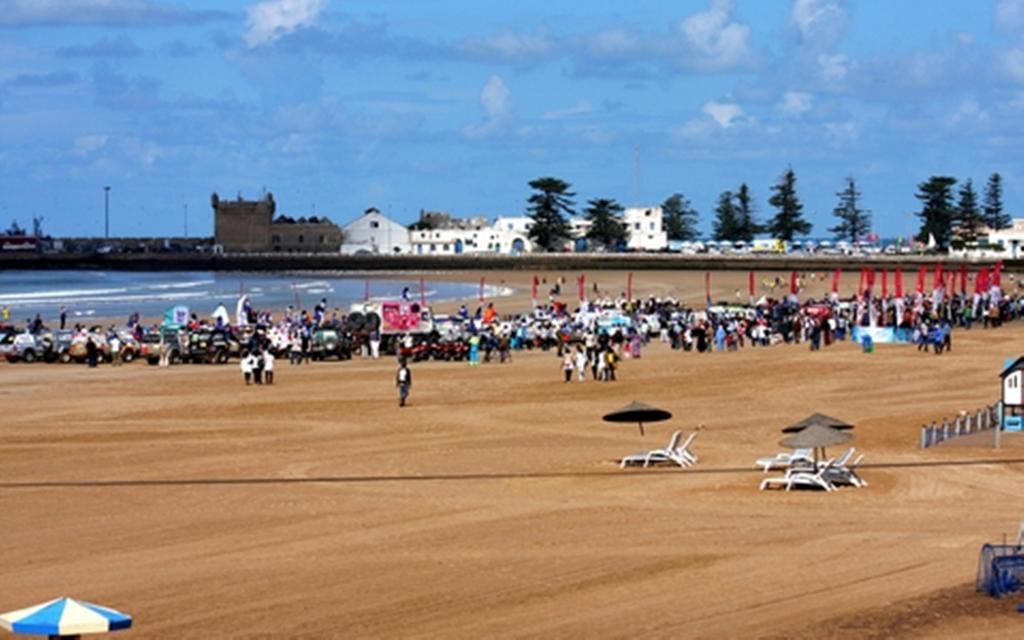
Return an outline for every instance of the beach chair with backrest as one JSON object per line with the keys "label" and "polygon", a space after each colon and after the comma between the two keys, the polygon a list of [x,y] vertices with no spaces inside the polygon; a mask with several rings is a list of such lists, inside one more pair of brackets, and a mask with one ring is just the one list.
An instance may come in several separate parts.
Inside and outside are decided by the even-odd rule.
{"label": "beach chair with backrest", "polygon": [[762,468],[765,473],[771,470],[778,469],[786,469],[798,463],[813,463],[812,449],[796,449],[791,453],[787,452],[779,453],[772,457],[768,457],[759,459],[755,462],[755,466]]}
{"label": "beach chair with backrest", "polygon": [[684,443],[673,452],[669,452],[673,460],[682,466],[694,466],[698,461],[698,457],[690,449],[690,447],[697,436],[697,432],[693,432],[688,437]]}
{"label": "beach chair with backrest", "polygon": [[682,431],[675,431],[672,435],[666,447],[662,449],[656,449],[627,456],[620,461],[620,468],[624,468],[631,465],[638,464],[642,464],[645,468],[653,462],[673,461],[669,452],[676,450],[678,448],[682,435]]}
{"label": "beach chair with backrest", "polygon": [[865,457],[862,453],[851,463],[841,465],[833,465],[826,477],[829,482],[834,485],[852,486],[858,488],[867,487],[867,482],[862,479],[857,472],[857,468]]}
{"label": "beach chair with backrest", "polygon": [[830,493],[837,489],[826,477],[832,468],[834,460],[830,459],[815,471],[805,470],[795,468],[788,470],[784,476],[763,479],[759,489],[763,490],[773,487],[784,487],[788,492],[794,487],[821,488]]}

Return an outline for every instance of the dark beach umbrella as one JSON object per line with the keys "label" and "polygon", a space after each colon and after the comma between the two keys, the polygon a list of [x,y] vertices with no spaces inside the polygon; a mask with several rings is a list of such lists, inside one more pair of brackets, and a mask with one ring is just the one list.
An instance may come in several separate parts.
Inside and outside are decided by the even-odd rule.
{"label": "dark beach umbrella", "polygon": [[849,430],[854,428],[854,426],[836,418],[820,413],[815,413],[794,424],[786,427],[781,431],[784,433],[797,433],[811,426],[822,426],[838,430]]}
{"label": "dark beach umbrella", "polygon": [[637,401],[634,401],[626,406],[603,416],[603,420],[615,423],[637,423],[642,437],[644,433],[643,422],[657,422],[667,420],[672,418],[672,414],[668,411],[651,406]]}
{"label": "dark beach umbrella", "polygon": [[815,462],[819,459],[818,454],[819,448],[823,454],[826,447],[844,444],[853,439],[851,434],[821,425],[811,425],[798,432],[787,436],[779,441],[779,445],[793,449],[806,449],[810,448],[814,450]]}

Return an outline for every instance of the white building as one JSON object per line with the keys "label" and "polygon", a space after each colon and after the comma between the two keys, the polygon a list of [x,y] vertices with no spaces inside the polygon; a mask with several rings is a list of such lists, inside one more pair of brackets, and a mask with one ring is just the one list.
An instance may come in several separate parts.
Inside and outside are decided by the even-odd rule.
{"label": "white building", "polygon": [[493,225],[487,225],[486,221],[474,219],[475,224],[464,228],[454,228],[411,230],[409,234],[412,251],[415,255],[448,255],[488,253],[499,254],[521,253],[530,251],[533,247],[527,234],[532,221],[529,217],[498,217]]}
{"label": "white building", "polygon": [[533,248],[533,244],[529,237],[529,231],[533,224],[533,219],[527,216],[498,216],[495,221],[493,228],[495,235],[495,246],[494,251],[498,253],[515,254],[531,252]]}
{"label": "white building", "polygon": [[391,220],[382,214],[375,208],[370,208],[361,216],[343,227],[344,236],[340,250],[341,254],[348,255],[364,253],[377,254],[408,254],[412,250],[409,238],[410,231],[404,226]]}
{"label": "white building", "polygon": [[998,230],[982,229],[976,245],[960,249],[949,248],[950,255],[982,259],[1016,259],[1024,256],[1024,219],[1013,219],[1011,226]]}
{"label": "white building", "polygon": [[668,237],[663,225],[663,212],[660,206],[653,207],[626,207],[623,214],[623,221],[628,233],[627,247],[632,250],[641,251],[659,251],[668,248]]}

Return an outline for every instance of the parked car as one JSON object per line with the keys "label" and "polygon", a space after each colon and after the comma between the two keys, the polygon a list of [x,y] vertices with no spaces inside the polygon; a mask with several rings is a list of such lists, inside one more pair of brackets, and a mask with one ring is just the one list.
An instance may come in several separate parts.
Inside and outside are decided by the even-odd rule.
{"label": "parked car", "polygon": [[182,360],[186,362],[226,364],[233,354],[237,354],[240,348],[237,342],[230,338],[226,332],[218,330],[199,329],[188,334],[188,342],[182,354]]}
{"label": "parked car", "polygon": [[310,350],[311,357],[316,360],[325,360],[329,358],[336,358],[339,360],[346,360],[351,358],[351,344],[347,337],[342,333],[334,329],[319,329],[313,335]]}
{"label": "parked car", "polygon": [[30,333],[22,332],[20,333],[10,333],[4,336],[0,344],[0,355],[9,362],[23,362],[30,363],[43,359],[48,346],[42,338]]}
{"label": "parked car", "polygon": [[140,356],[146,359],[149,364],[154,366],[159,364],[161,339],[168,347],[168,359],[171,364],[176,364],[182,361],[183,346],[182,333],[176,329],[167,328],[156,331],[150,331],[143,334],[140,344]]}

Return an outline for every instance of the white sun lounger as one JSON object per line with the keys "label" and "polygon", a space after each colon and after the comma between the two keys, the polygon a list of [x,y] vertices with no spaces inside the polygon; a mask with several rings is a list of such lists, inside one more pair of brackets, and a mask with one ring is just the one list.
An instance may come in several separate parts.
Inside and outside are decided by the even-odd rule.
{"label": "white sun lounger", "polygon": [[774,469],[786,469],[792,466],[796,463],[813,463],[812,449],[796,449],[791,453],[787,452],[779,453],[772,457],[762,458],[756,461],[755,466],[763,468],[764,473]]}
{"label": "white sun lounger", "polygon": [[640,453],[625,457],[620,462],[620,467],[624,468],[629,465],[638,464],[648,467],[653,463],[666,462],[672,462],[684,468],[696,464],[698,458],[689,448],[696,436],[696,432],[692,433],[681,446],[679,442],[682,435],[682,431],[676,431],[665,448]]}
{"label": "white sun lounger", "polygon": [[815,472],[796,469],[789,469],[784,476],[763,479],[759,489],[763,490],[773,487],[783,487],[788,491],[797,486],[823,489],[828,493],[837,489],[826,477],[832,468],[833,460],[829,460]]}
{"label": "white sun lounger", "polygon": [[833,465],[825,477],[832,485],[844,485],[853,486],[857,488],[862,488],[867,486],[867,482],[862,479],[857,472],[857,468],[865,457],[861,454],[851,463],[840,466]]}

